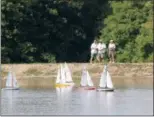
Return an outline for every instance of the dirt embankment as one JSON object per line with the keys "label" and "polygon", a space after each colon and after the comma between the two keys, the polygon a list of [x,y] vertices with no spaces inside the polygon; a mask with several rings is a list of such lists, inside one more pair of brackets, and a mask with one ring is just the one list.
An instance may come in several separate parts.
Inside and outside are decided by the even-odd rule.
{"label": "dirt embankment", "polygon": [[[19,82],[21,86],[30,87],[28,86],[32,87],[37,85],[37,87],[49,87],[55,83],[53,81],[55,80],[57,73],[58,65],[59,67],[60,63],[58,64],[2,64],[1,67],[1,74],[2,82],[3,86],[5,84],[5,80],[4,80],[11,66],[13,67],[13,71],[15,72],[17,79]],[[108,71],[110,72],[114,85],[118,86],[123,85],[137,85],[135,84],[143,85],[147,85],[145,86],[151,85],[152,87],[153,83],[153,63],[117,63],[113,64],[108,64]],[[81,74],[83,66],[86,66],[90,74],[91,75],[95,85],[98,85],[99,83],[100,74],[103,70],[104,65],[102,64],[97,63],[93,64],[85,63],[68,63],[69,68],[70,68],[72,73],[73,79],[77,84],[79,84],[81,76]]]}
{"label": "dirt embankment", "polygon": [[[48,77],[55,76],[57,73],[58,66],[61,64],[2,64],[1,67],[1,74],[2,78],[7,75],[7,71],[8,73],[10,67],[12,66],[14,71],[18,77],[18,78],[31,77],[37,77],[41,76]],[[153,77],[153,63],[135,63],[129,64],[125,63],[116,63],[114,64],[108,64],[108,69],[112,77],[124,77],[122,78],[130,77],[128,78],[135,77],[143,77],[147,78],[149,77]],[[81,73],[83,66],[86,66],[90,74],[94,77],[99,77],[101,72],[103,71],[103,64],[97,64],[99,63],[94,64],[82,63],[73,63],[69,64],[68,62],[69,69],[70,68],[72,73],[74,77],[77,77],[81,75]]]}

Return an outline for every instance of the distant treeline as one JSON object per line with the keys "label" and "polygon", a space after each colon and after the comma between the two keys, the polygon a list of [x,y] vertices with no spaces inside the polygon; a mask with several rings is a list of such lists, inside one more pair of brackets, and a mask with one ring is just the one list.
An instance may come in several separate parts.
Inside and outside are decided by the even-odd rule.
{"label": "distant treeline", "polygon": [[1,43],[1,59],[2,63],[23,63],[46,62],[88,62],[90,55],[90,46],[94,39],[101,40],[102,39],[107,45],[110,39],[115,41],[117,48],[116,53],[116,61],[121,62],[152,62],[153,58],[153,25],[153,6],[152,1],[140,0],[141,1],[136,0],[132,1],[120,0],[113,1],[105,0],[2,0],[1,3],[2,19],[1,26],[2,30]]}

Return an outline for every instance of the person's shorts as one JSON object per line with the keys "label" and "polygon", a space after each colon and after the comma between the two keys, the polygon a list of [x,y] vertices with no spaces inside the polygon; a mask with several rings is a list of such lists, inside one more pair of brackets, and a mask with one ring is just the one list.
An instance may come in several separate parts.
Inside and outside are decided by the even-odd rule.
{"label": "person's shorts", "polygon": [[97,53],[91,53],[91,57],[93,58],[97,56]]}
{"label": "person's shorts", "polygon": [[98,57],[103,58],[104,58],[104,53],[98,53]]}
{"label": "person's shorts", "polygon": [[114,57],[115,55],[115,50],[109,50],[109,57]]}

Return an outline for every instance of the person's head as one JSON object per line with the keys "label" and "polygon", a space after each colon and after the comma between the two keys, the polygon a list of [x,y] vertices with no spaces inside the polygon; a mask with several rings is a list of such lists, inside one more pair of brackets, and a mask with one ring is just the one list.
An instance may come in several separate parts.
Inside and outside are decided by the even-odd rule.
{"label": "person's head", "polygon": [[101,42],[102,43],[104,43],[102,39]]}
{"label": "person's head", "polygon": [[102,41],[100,40],[97,42],[102,43]]}
{"label": "person's head", "polygon": [[114,41],[112,40],[110,40],[110,43],[114,43]]}
{"label": "person's head", "polygon": [[94,43],[97,43],[97,40],[94,40]]}

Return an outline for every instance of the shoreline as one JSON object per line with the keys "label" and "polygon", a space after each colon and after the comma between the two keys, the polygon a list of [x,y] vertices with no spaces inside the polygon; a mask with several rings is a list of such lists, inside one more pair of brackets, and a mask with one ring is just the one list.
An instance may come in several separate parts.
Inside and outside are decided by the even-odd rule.
{"label": "shoreline", "polygon": [[[46,64],[35,63],[35,64],[2,64],[1,67],[1,75],[2,87],[4,87],[5,81],[5,77],[7,76],[10,65],[14,66],[13,67],[13,70],[15,73],[20,86],[23,87],[29,88],[30,87],[36,87],[40,88],[51,87],[54,85],[57,73],[58,65],[62,63],[48,63],[50,64],[44,63]],[[109,64],[108,65],[108,70],[112,78],[113,83],[116,87],[125,86],[133,86],[137,85],[142,86],[153,86],[153,63],[127,63],[129,64],[124,63],[118,64],[120,63],[111,63]],[[96,63],[92,64],[88,63],[67,63],[72,73],[72,76],[74,81],[78,86],[80,81],[82,69],[85,64],[89,72],[95,85],[97,86],[99,82],[101,72],[103,71],[103,67],[104,67],[102,63]]]}

